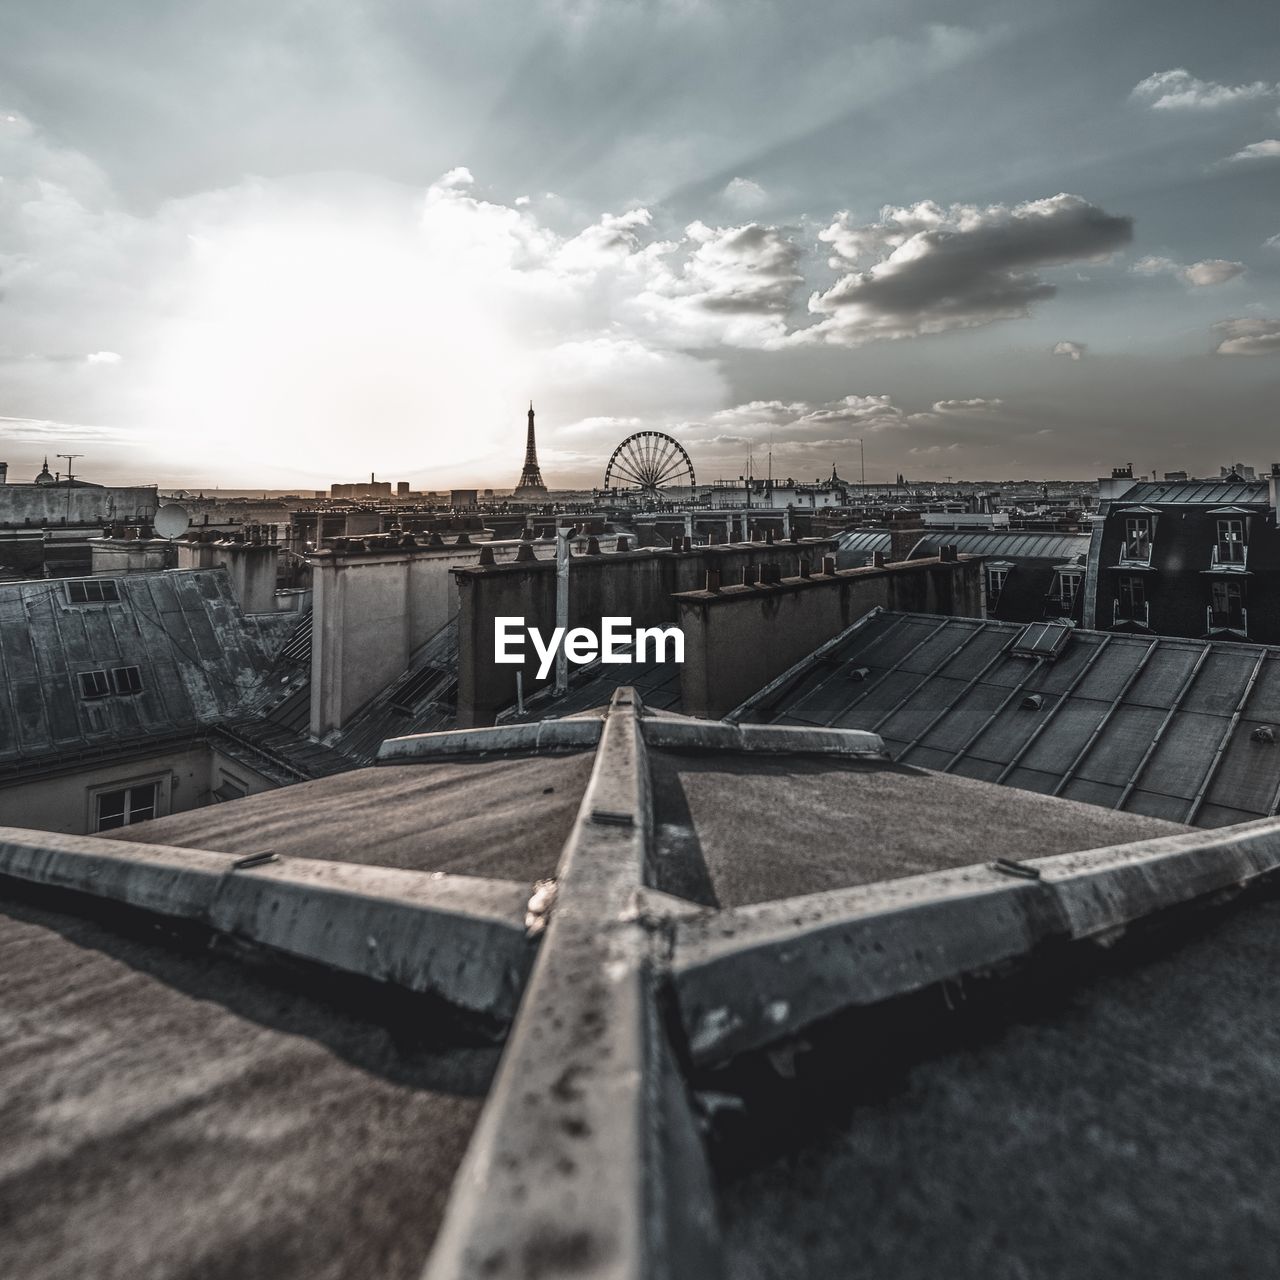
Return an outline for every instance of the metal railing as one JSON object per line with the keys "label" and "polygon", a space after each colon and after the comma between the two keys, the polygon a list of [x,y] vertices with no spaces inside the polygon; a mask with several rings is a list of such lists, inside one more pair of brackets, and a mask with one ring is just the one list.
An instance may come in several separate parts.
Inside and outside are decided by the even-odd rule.
{"label": "metal railing", "polygon": [[1211,605],[1206,607],[1206,632],[1223,631],[1223,630],[1248,634],[1248,611],[1246,607],[1232,608],[1224,610],[1214,609]]}
{"label": "metal railing", "polygon": [[1123,622],[1127,622],[1149,627],[1149,602],[1122,604],[1121,600],[1113,599],[1113,625]]}

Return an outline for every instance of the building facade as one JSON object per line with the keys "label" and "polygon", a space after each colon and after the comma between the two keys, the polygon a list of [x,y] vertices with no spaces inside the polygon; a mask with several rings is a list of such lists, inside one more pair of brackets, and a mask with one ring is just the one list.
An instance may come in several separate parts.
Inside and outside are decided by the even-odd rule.
{"label": "building facade", "polygon": [[1280,473],[1263,482],[1235,480],[1113,484],[1118,491],[1103,500],[1091,540],[1082,621],[1089,628],[1204,638],[1247,640],[1270,644],[1280,643],[1280,536],[1276,524],[1276,487]]}

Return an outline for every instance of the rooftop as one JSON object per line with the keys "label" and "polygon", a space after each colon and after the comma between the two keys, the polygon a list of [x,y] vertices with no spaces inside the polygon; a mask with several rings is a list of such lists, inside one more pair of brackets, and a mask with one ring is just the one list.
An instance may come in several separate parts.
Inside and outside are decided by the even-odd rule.
{"label": "rooftop", "polygon": [[895,761],[1198,826],[1221,826],[1275,814],[1280,806],[1280,651],[1263,646],[1071,629],[1058,656],[1026,657],[1010,652],[1023,624],[875,611],[736,709],[731,718],[754,722],[858,728],[881,733]]}
{"label": "rooftop", "polygon": [[1148,503],[1154,505],[1198,505],[1221,506],[1232,504],[1268,505],[1269,481],[1205,481],[1137,483],[1123,493],[1124,503]]}
{"label": "rooftop", "polygon": [[[704,722],[648,709],[623,689],[604,707],[562,720],[392,739],[375,767],[125,829],[108,839],[0,829],[0,988],[20,1035],[0,1066],[0,1091],[13,1109],[0,1177],[4,1262],[24,1277],[147,1275],[521,1277],[584,1275],[801,1276],[858,1271],[931,1277],[942,1248],[956,1276],[1125,1274],[1155,1260],[1164,1275],[1261,1274],[1280,1241],[1265,1189],[1276,1156],[1279,1039],[1274,983],[1280,821],[1212,833],[893,763],[873,733]],[[1246,886],[1234,909],[1207,906]]]}
{"label": "rooftop", "polygon": [[[915,554],[936,555],[939,546],[954,545],[958,552],[965,555],[1043,559],[1066,561],[1077,555],[1086,556],[1091,542],[1088,534],[1029,533],[1013,531],[943,531],[922,529]],[[840,536],[839,547],[840,552],[860,553],[868,556],[877,551],[888,552],[892,543],[888,531],[858,530]]]}
{"label": "rooftop", "polygon": [[253,695],[297,619],[290,615],[245,615],[240,611],[224,569],[0,583],[0,768],[15,771],[40,767],[43,762],[97,749],[114,749],[129,741],[193,733],[228,719]]}

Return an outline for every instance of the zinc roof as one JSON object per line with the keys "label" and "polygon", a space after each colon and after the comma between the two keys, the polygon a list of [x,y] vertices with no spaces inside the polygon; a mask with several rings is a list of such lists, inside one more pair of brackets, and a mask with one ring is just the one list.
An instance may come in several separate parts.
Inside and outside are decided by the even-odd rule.
{"label": "zinc roof", "polygon": [[1054,660],[1015,656],[1007,651],[1022,627],[998,621],[876,612],[737,709],[734,719],[865,729],[881,734],[896,761],[1198,826],[1219,826],[1276,814],[1280,801],[1280,728],[1272,741],[1254,731],[1280,725],[1280,650],[1254,645],[1076,630]]}
{"label": "zinc roof", "polygon": [[1206,505],[1219,506],[1233,504],[1265,505],[1268,500],[1268,481],[1223,482],[1199,481],[1164,483],[1138,483],[1124,493],[1125,503],[1145,503],[1155,505]]}
{"label": "zinc roof", "polygon": [[[92,603],[72,603],[67,580],[25,581],[0,585],[0,763],[16,767],[54,754],[61,755],[174,732],[195,732],[232,716],[254,693],[296,620],[290,615],[245,615],[240,611],[224,569],[210,569],[96,577],[88,582],[115,584],[114,598]],[[137,668],[137,691],[116,692],[111,673],[126,668]],[[87,698],[79,677],[100,671],[107,692]]]}

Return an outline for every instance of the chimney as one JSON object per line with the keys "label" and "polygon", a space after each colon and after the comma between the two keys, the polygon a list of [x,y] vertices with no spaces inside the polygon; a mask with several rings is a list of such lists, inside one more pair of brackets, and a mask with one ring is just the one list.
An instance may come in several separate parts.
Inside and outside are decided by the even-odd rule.
{"label": "chimney", "polygon": [[907,560],[914,548],[923,536],[924,524],[921,515],[916,512],[900,512],[890,518],[888,525],[890,536],[889,558],[893,563]]}
{"label": "chimney", "polygon": [[1270,472],[1268,484],[1268,504],[1273,513],[1276,511],[1280,494],[1280,463],[1273,462],[1270,467]]}

